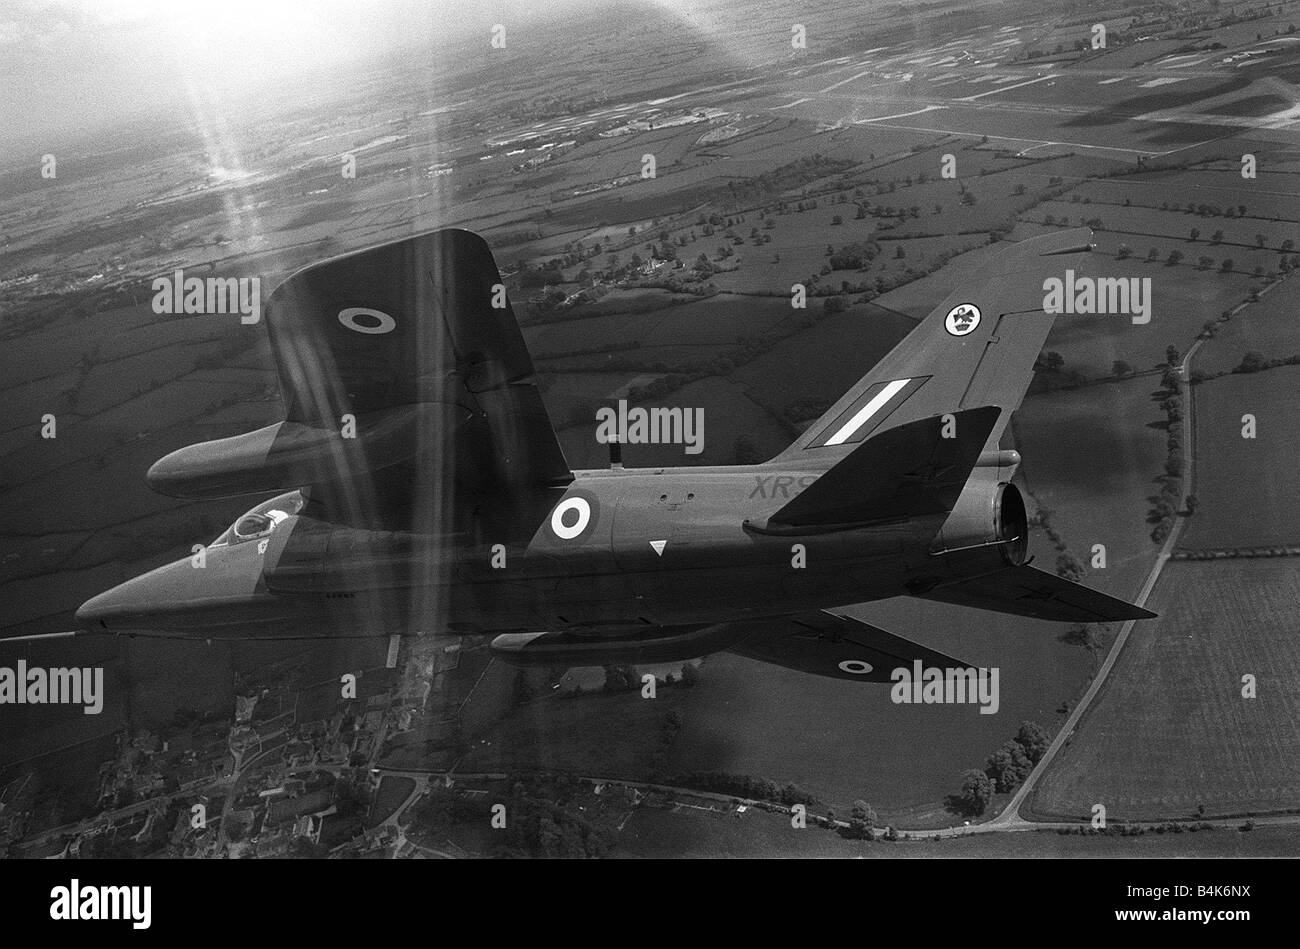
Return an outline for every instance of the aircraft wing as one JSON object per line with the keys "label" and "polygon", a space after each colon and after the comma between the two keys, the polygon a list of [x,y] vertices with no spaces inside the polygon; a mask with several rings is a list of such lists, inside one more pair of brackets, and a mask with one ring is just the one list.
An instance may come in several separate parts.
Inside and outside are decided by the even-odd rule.
{"label": "aircraft wing", "polygon": [[604,636],[594,630],[581,634],[562,632],[505,634],[492,641],[492,653],[512,665],[539,666],[671,662],[727,650],[752,659],[808,673],[861,682],[890,683],[893,670],[920,660],[926,667],[957,668],[968,664],[853,618],[821,610],[790,616],[666,629],[638,635],[627,629],[609,629]]}
{"label": "aircraft wing", "polygon": [[900,667],[911,668],[914,661],[920,660],[925,667],[958,668],[969,664],[856,619],[823,611],[753,623],[737,623],[750,631],[729,650],[745,657],[811,674],[861,682],[890,683],[893,670]]}
{"label": "aircraft wing", "polygon": [[1007,567],[987,574],[937,586],[927,591],[911,593],[916,597],[993,611],[1054,621],[1084,623],[1153,618],[1158,614],[1025,564]]}
{"label": "aircraft wing", "polygon": [[[458,496],[488,491],[518,495],[568,482],[572,477],[541,399],[534,368],[491,253],[483,239],[467,230],[444,229],[321,262],[292,274],[269,296],[265,316],[286,416],[283,422],[252,433],[181,449],[158,462],[150,472],[150,483],[163,493],[191,497],[209,497],[311,486],[311,502],[326,508],[330,520],[394,529],[410,529],[411,512],[423,501],[445,508]],[[438,494],[433,500],[416,497],[419,492]]]}

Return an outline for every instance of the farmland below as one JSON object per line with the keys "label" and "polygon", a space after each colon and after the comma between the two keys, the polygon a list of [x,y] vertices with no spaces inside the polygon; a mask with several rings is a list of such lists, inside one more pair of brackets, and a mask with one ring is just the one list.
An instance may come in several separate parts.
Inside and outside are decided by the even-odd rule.
{"label": "farmland below", "polygon": [[[225,117],[221,132],[241,168],[219,167],[205,115],[108,130],[60,150],[64,174],[37,178],[26,151],[0,164],[4,256],[0,260],[0,623],[6,636],[70,630],[83,600],[214,539],[261,496],[187,502],[154,494],[143,477],[155,460],[182,446],[254,430],[284,417],[267,331],[232,314],[165,314],[151,306],[151,281],[176,270],[261,279],[264,301],[283,278],[306,264],[443,227],[472,228],[490,244],[570,468],[605,468],[609,449],[595,440],[596,411],[618,404],[703,410],[703,452],[666,445],[624,445],[627,467],[760,463],[783,449],[952,293],[967,294],[991,315],[1010,297],[985,277],[1008,243],[1084,226],[1093,232],[1091,254],[1023,276],[1031,300],[1046,279],[1124,280],[1125,306],[1059,314],[1003,445],[1021,452],[1035,564],[1123,598],[1136,596],[1158,555],[1161,493],[1177,485],[1177,411],[1192,411],[1194,487],[1175,557],[1218,550],[1216,561],[1171,560],[1151,602],[1161,618],[1138,626],[1098,699],[1032,799],[1034,812],[1081,817],[1100,801],[1116,816],[1171,818],[1299,808],[1295,557],[1228,557],[1230,550],[1300,544],[1294,398],[1300,378],[1292,272],[1300,265],[1300,155],[1295,146],[1300,55],[1294,2],[1046,10],[1028,0],[997,4],[850,5],[806,12],[809,47],[791,46],[787,4],[755,0],[743,15],[710,5],[726,28],[679,20],[654,5],[540,30],[529,47],[378,66],[373,78]],[[654,705],[632,693],[514,698],[515,675],[474,643],[437,675],[417,721],[390,735],[385,751],[401,764],[551,770],[634,778],[720,771],[798,785],[838,812],[866,798],[886,823],[940,828],[957,818],[944,799],[1027,721],[1054,733],[1084,691],[1115,628],[1079,628],[903,598],[831,605],[1002,675],[1001,711],[892,704],[886,689],[807,676],[726,653],[703,658],[696,686],[666,689]],[[230,712],[242,672],[297,655],[311,687],[383,665],[387,628],[379,612],[340,604],[336,631],[372,638],[295,644],[84,640],[0,645],[6,659],[104,666],[109,710],[99,719],[26,710],[0,722],[0,787],[34,774],[42,794],[94,803],[100,767],[123,739],[187,709]],[[1022,841],[933,845],[955,855],[1057,850],[1043,834]],[[531,689],[601,674],[573,668],[539,673]],[[706,832],[667,849],[714,853]],[[1091,46],[1090,25],[1109,23],[1110,46]],[[656,818],[644,818],[642,850],[655,851]],[[1243,675],[1256,676],[1258,698],[1241,698]],[[1199,339],[1188,380],[1177,369]]]}
{"label": "farmland below", "polygon": [[[1031,804],[1034,815],[1089,819],[1094,804],[1102,803],[1111,818],[1158,819],[1274,812],[1300,807],[1300,738],[1292,726],[1300,709],[1300,651],[1295,648],[1294,631],[1300,619],[1300,573],[1288,559],[1203,563],[1172,561],[1150,604],[1161,617],[1142,625],[1129,641],[1101,697],[1063,753],[1045,775]],[[1253,679],[1255,695],[1247,697],[1246,675]]]}

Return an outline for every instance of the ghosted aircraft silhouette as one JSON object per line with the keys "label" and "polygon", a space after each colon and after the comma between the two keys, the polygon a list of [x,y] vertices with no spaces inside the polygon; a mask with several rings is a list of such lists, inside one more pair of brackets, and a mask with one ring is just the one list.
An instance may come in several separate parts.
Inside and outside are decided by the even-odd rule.
{"label": "ghosted aircraft silhouette", "polygon": [[1011,478],[1020,456],[998,446],[1010,415],[1022,399],[1053,318],[1042,311],[1042,279],[1091,247],[1088,230],[1055,233],[1011,245],[991,262],[978,285],[958,288],[784,452],[758,465],[571,470],[554,434],[519,327],[486,242],[466,230],[446,229],[322,262],[295,273],[274,291],[265,310],[286,419],[249,434],[189,446],[160,459],[147,474],[153,488],[177,497],[210,498],[288,490],[252,509],[197,555],[154,570],[87,601],[76,614],[83,630],[230,638],[441,633],[490,635],[497,654],[518,664],[575,665],[669,661],[725,650],[812,673],[858,681],[886,681],[898,665],[961,666],[959,661],[840,613],[848,605],[902,595],[1073,624],[1155,615],[1028,564],[1026,507]]}

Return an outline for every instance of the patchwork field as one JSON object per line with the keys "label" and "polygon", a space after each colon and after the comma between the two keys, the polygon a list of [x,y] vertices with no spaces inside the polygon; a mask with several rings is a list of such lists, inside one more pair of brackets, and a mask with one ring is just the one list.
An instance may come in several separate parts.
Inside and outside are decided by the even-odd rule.
{"label": "patchwork field", "polygon": [[1300,846],[1300,834],[1292,827],[1268,827],[1261,825],[1246,833],[1227,828],[1206,832],[1176,834],[1147,834],[1137,837],[1059,835],[1054,832],[976,834],[955,838],[865,844],[848,840],[820,827],[792,830],[787,816],[751,810],[740,816],[729,811],[701,811],[682,807],[671,811],[643,808],[634,812],[621,833],[613,857],[664,858],[682,856],[710,858],[761,858],[776,853],[807,858],[855,858],[885,860],[922,859],[945,857],[966,859],[1079,858],[1293,857]]}
{"label": "patchwork field", "polygon": [[[1283,545],[1300,543],[1300,508],[1293,502],[1299,489],[1297,460],[1300,443],[1300,420],[1294,410],[1295,394],[1300,383],[1300,367],[1285,366],[1258,373],[1229,375],[1195,386],[1195,493],[1198,501],[1195,515],[1189,520],[1180,545],[1186,548]],[[1243,415],[1256,416],[1256,438],[1242,438]]]}
{"label": "patchwork field", "polygon": [[[1300,567],[1291,559],[1170,563],[1149,604],[1161,617],[1137,626],[1098,700],[1037,787],[1028,807],[1035,814],[1088,818],[1095,803],[1105,804],[1109,817],[1131,819],[1187,818],[1203,805],[1206,815],[1259,813],[1300,807],[1300,733],[1293,727],[1300,713],[1300,653],[1294,632],[1300,620]],[[1257,698],[1243,698],[1243,679],[1247,674],[1256,678]]]}
{"label": "patchwork field", "polygon": [[[1092,221],[1097,247],[1075,276],[1151,278],[1152,322],[1137,326],[1125,315],[1061,316],[1045,347],[1065,362],[1018,411],[1013,431],[1024,484],[1059,540],[1031,531],[1037,565],[1053,570],[1061,545],[1086,564],[1100,542],[1109,562],[1086,580],[1117,597],[1135,593],[1155,554],[1147,517],[1166,453],[1157,385],[1168,345],[1185,352],[1204,326],[1291,269],[1300,230],[1295,103],[1300,61],[1290,4],[1046,11],[1028,2],[808,9],[809,49],[787,46],[788,6],[761,0],[741,19],[719,7],[699,23],[645,9],[534,34],[527,47],[374,77],[297,101],[281,123],[240,113],[218,127],[240,169],[214,168],[213,143],[167,120],[156,133],[106,127],[57,179],[34,181],[27,151],[0,170],[0,337],[3,341],[0,434],[0,625],[9,633],[67,629],[81,600],[213,537],[255,499],[187,503],[151,493],[142,476],[154,459],[184,444],[250,430],[280,417],[264,329],[224,319],[155,316],[138,288],[180,266],[263,277],[265,298],[283,273],[312,261],[439,227],[466,226],[484,235],[495,253],[537,364],[545,401],[573,467],[604,467],[608,450],[594,441],[595,412],[640,388],[640,404],[704,409],[704,453],[686,456],[679,446],[625,446],[627,465],[722,464],[775,454],[954,290],[975,285],[1004,243]],[[411,767],[456,760],[459,731],[474,735],[464,768],[538,767],[629,776],[718,769],[800,784],[840,812],[861,796],[887,821],[922,827],[951,823],[942,799],[1027,719],[1053,731],[1089,681],[1097,658],[1062,626],[901,599],[856,608],[864,618],[1001,673],[1001,710],[894,706],[886,690],[813,678],[726,654],[706,658],[700,684],[647,703],[633,695],[541,698],[508,712],[513,674],[469,644],[418,724],[387,749]],[[1162,619],[1139,627],[1099,702],[1038,791],[1037,809],[1076,816],[1100,799],[1119,817],[1298,807],[1296,565],[1280,559],[1171,564],[1153,603]],[[1300,544],[1293,407],[1300,366],[1214,379],[1196,387],[1196,507],[1181,538],[1183,547]],[[0,728],[0,765],[56,749],[50,770],[88,796],[113,738],[190,704],[229,712],[233,679],[282,647],[95,642],[87,656],[107,667],[114,712],[98,721],[20,713]],[[705,829],[639,812],[628,825],[629,851],[648,854],[854,853],[832,834],[816,845],[730,817]],[[1195,363],[1205,372],[1232,370],[1251,351],[1270,359],[1300,352],[1287,284],[1217,328]],[[1166,853],[1153,843],[1019,838],[909,846],[902,855]],[[383,645],[313,644],[318,705],[344,669],[377,664]],[[1177,852],[1239,853],[1266,836],[1213,834]],[[25,657],[70,663],[80,654],[64,641],[22,647]],[[682,713],[682,731],[667,749],[656,745],[666,710]],[[1086,44],[1093,17],[1105,17],[1115,43],[1100,51]],[[815,290],[804,313],[789,307],[794,282]],[[360,176],[340,177],[336,158],[352,150]],[[1244,673],[1259,676],[1259,699],[1238,697]],[[58,416],[58,439],[38,438],[43,414]],[[1258,437],[1239,437],[1244,413],[1257,417]],[[1239,159],[1256,156],[1258,177],[1242,178]],[[1116,380],[1117,361],[1139,374]]]}
{"label": "patchwork field", "polygon": [[779,343],[732,374],[732,378],[754,392],[757,398],[781,408],[800,399],[814,398],[827,400],[827,406],[842,395],[916,325],[904,316],[883,311],[870,305],[851,306],[841,313],[825,318],[812,327]]}
{"label": "patchwork field", "polygon": [[1166,432],[1152,426],[1165,420],[1152,392],[1158,385],[1158,377],[1153,376],[1030,395],[1012,420],[1016,445],[1024,459],[1018,473],[1037,505],[1050,511],[1050,522],[1079,561],[1090,565],[1094,543],[1106,546],[1106,569],[1088,569],[1086,583],[1118,597],[1135,596],[1153,563],[1157,547],[1150,538],[1151,526],[1147,520],[1166,456]]}
{"label": "patchwork field", "polygon": [[1196,356],[1195,369],[1208,373],[1229,372],[1240,365],[1247,352],[1257,352],[1266,359],[1280,358],[1300,353],[1300,321],[1297,317],[1295,294],[1300,284],[1289,281],[1240,311],[1230,320],[1216,327],[1215,335],[1201,347]]}
{"label": "patchwork field", "polygon": [[[1064,626],[900,597],[845,611],[976,665],[1000,668],[1000,708],[996,714],[983,715],[973,706],[911,706],[891,703],[887,688],[821,679],[723,653],[706,660],[700,682],[681,706],[684,724],[670,757],[673,771],[723,770],[796,783],[841,811],[859,797],[871,802],[883,819],[909,826],[944,826],[954,819],[942,807],[943,796],[955,790],[962,770],[978,766],[1027,719],[1053,731],[1058,723],[1057,706],[1081,692],[1093,667],[1086,650],[1061,641]],[[1031,549],[1041,552],[1044,539],[1036,535]]]}

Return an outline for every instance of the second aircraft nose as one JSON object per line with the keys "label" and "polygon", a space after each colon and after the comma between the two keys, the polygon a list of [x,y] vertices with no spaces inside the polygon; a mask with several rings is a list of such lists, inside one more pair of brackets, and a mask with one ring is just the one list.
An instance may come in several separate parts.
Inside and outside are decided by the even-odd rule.
{"label": "second aircraft nose", "polygon": [[91,598],[78,609],[75,620],[82,629],[97,631],[143,631],[158,630],[182,633],[256,621],[272,611],[276,598],[265,593],[261,580],[261,562],[256,543],[208,548],[199,563],[188,557],[160,567]]}
{"label": "second aircraft nose", "polygon": [[196,569],[186,559],[165,565],[110,589],[86,601],[76,612],[77,623],[84,629],[97,629],[114,631],[149,630],[180,619],[187,606],[195,606],[201,598],[202,585]]}

